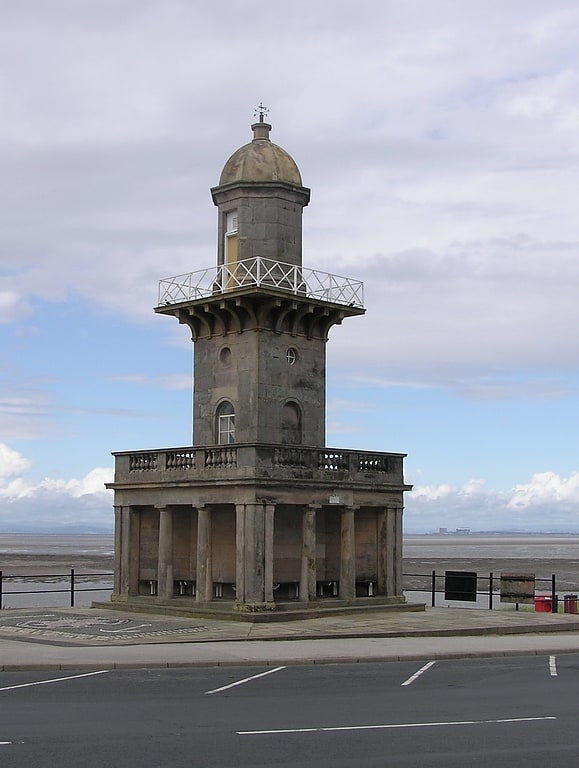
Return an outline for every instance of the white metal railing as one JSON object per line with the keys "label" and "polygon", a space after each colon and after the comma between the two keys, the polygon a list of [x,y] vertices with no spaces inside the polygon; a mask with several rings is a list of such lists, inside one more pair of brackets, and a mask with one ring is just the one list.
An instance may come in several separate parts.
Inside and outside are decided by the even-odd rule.
{"label": "white metal railing", "polygon": [[254,286],[264,286],[289,292],[293,294],[334,303],[363,308],[363,283],[353,279],[259,257],[227,265],[221,265],[164,279],[159,282],[159,306],[204,298],[242,288]]}

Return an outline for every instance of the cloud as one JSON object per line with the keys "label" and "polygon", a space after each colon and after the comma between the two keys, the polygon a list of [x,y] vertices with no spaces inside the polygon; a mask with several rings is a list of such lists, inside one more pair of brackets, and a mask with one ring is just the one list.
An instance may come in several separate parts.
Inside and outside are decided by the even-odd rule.
{"label": "cloud", "polygon": [[0,483],[9,478],[27,471],[30,466],[30,462],[15,450],[4,444],[0,443]]}
{"label": "cloud", "polygon": [[0,530],[18,532],[23,531],[56,532],[60,530],[96,532],[112,530],[112,492],[105,489],[104,484],[113,480],[112,468],[95,468],[81,478],[69,480],[45,478],[34,484],[26,480],[26,473],[31,467],[31,462],[5,444],[0,444]]}
{"label": "cloud", "polygon": [[192,386],[192,374],[175,374],[154,376],[150,376],[143,374],[126,374],[128,375],[115,376],[111,377],[113,380],[126,383],[169,390],[191,390]]}
{"label": "cloud", "polygon": [[[579,116],[578,5],[567,1],[486,2],[335,0],[328,15],[327,4],[298,0],[283,6],[250,0],[227,4],[227,36],[221,5],[151,0],[60,1],[4,4],[0,35],[0,175],[0,314],[4,391],[0,396],[0,432],[3,440],[32,440],[47,454],[46,434],[66,439],[77,426],[63,420],[64,403],[77,413],[122,415],[107,373],[70,372],[73,361],[36,355],[30,335],[22,346],[12,340],[35,325],[50,334],[51,308],[75,305],[86,317],[108,315],[122,328],[162,322],[153,315],[158,279],[215,265],[217,221],[209,193],[230,153],[249,139],[254,106],[260,98],[270,107],[272,138],[295,157],[313,199],[304,213],[304,265],[365,280],[367,314],[332,330],[328,356],[339,383],[386,388],[444,389],[455,398],[473,402],[575,399],[579,341],[579,218],[576,214]],[[67,504],[94,494],[73,495],[67,480],[52,480],[22,496],[24,473],[10,475],[12,505],[43,494]],[[124,377],[144,402],[147,387],[188,390],[190,379],[168,370]],[[26,354],[52,365],[75,392],[59,393],[58,383],[47,394]],[[158,343],[190,347],[189,334],[175,323],[162,340],[152,333],[149,361],[161,360]],[[481,489],[458,495],[466,506],[474,500],[504,507],[510,500]],[[109,358],[94,345],[94,357],[117,372],[126,370],[112,354],[121,334],[110,340]],[[66,332],[54,335],[54,345],[66,346]],[[525,490],[516,499],[537,498],[538,490]],[[352,430],[341,416],[333,431]],[[100,409],[89,405],[98,386]],[[439,513],[432,499],[425,518]],[[231,61],[237,62],[234,88]]]}
{"label": "cloud", "polygon": [[521,483],[506,491],[496,491],[487,487],[483,480],[473,480],[461,485],[443,484],[427,486],[416,485],[406,498],[405,529],[409,532],[437,531],[440,527],[452,528],[467,527],[479,531],[515,531],[574,532],[579,529],[579,472],[572,473],[567,477],[562,477],[552,472],[541,472],[533,475],[527,483]]}
{"label": "cloud", "polygon": [[19,294],[13,290],[0,290],[0,323],[8,323],[21,318],[23,314],[27,314],[29,310],[25,303],[23,307]]}
{"label": "cloud", "polygon": [[[574,349],[579,346],[579,306],[576,300],[576,288],[579,283],[579,242],[543,241],[523,235],[507,238],[450,243],[444,251],[421,249],[381,255],[357,266],[357,275],[365,281],[367,314],[362,318],[351,319],[333,333],[343,361],[347,360],[351,378],[359,381],[383,378],[390,380],[397,374],[405,381],[418,380],[422,386],[444,384],[463,396],[489,398],[506,396],[521,389],[533,397],[560,397],[576,393],[562,378],[578,364]],[[533,372],[534,382],[522,387],[517,382],[525,371]]]}
{"label": "cloud", "polygon": [[[412,492],[406,493],[405,530],[410,533],[435,531],[442,527],[451,529],[465,527],[480,531],[533,531],[574,532],[579,530],[579,471],[563,477],[553,472],[535,473],[528,482],[518,484],[505,491],[492,489],[481,479],[472,479],[460,485],[445,483],[434,485],[415,485]],[[33,484],[25,479],[31,465],[27,459],[6,445],[0,444],[0,530],[56,532],[62,530],[111,531],[113,526],[112,492],[105,489],[104,484],[113,481],[113,468],[95,468],[81,478],[65,479],[45,478]]]}

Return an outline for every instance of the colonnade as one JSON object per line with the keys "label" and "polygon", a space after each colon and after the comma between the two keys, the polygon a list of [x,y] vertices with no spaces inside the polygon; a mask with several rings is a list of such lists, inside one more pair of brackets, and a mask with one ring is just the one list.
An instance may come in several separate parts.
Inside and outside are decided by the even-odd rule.
{"label": "colonnade", "polygon": [[[274,542],[275,504],[269,503],[235,504],[235,602],[241,607],[258,610],[274,605]],[[376,515],[375,585],[373,594],[389,597],[400,597],[402,593],[402,508],[394,506],[369,507]],[[115,511],[115,577],[113,600],[125,600],[139,593],[140,542],[138,517],[142,508],[135,506],[116,506]],[[188,507],[197,511],[195,590],[195,602],[208,603],[214,599],[213,566],[213,538],[220,534],[212,525],[212,505]],[[317,594],[318,574],[316,519],[321,504],[296,505],[296,513],[301,509],[301,559],[299,573],[299,600],[304,603],[316,601],[321,597]],[[356,506],[339,506],[339,599],[349,602],[355,601],[357,576],[356,549]],[[155,505],[159,515],[156,561],[157,584],[155,598],[163,602],[174,597],[173,528],[173,512],[182,505]]]}

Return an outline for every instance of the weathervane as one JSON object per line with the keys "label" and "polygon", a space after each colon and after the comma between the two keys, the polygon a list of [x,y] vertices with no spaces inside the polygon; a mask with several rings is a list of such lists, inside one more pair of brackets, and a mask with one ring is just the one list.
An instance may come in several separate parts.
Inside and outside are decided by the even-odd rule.
{"label": "weathervane", "polygon": [[254,111],[254,116],[259,118],[259,122],[264,123],[264,117],[268,115],[269,109],[260,102],[258,106]]}

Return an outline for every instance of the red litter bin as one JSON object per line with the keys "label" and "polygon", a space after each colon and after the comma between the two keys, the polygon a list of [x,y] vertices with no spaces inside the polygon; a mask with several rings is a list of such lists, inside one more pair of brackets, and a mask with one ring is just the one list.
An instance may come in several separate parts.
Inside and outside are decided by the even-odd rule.
{"label": "red litter bin", "polygon": [[564,595],[564,613],[577,614],[577,603],[578,599],[577,595],[568,594],[570,595]]}
{"label": "red litter bin", "polygon": [[535,596],[535,611],[538,612],[552,613],[552,596],[548,595],[549,596]]}

